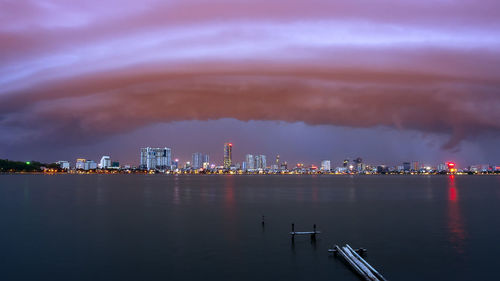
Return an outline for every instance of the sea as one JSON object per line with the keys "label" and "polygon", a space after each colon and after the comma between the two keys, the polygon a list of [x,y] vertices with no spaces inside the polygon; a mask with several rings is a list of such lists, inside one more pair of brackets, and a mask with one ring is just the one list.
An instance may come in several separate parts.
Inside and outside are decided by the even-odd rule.
{"label": "sea", "polygon": [[[327,252],[330,247],[347,244],[355,248],[367,248],[366,260],[389,280],[500,280],[500,176],[446,175],[364,175],[347,176],[325,175],[29,175],[0,175],[0,280],[107,280],[274,280],[361,280],[340,258]],[[320,233],[315,240],[307,235],[290,238],[292,222],[296,231],[312,231],[314,223]]]}

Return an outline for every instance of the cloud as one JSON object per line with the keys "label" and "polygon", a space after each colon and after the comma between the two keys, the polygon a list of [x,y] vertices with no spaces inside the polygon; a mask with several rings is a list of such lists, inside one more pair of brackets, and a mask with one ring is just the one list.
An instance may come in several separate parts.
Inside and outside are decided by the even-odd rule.
{"label": "cloud", "polygon": [[33,139],[54,144],[61,140],[81,143],[124,133],[155,123],[188,120],[212,120],[226,118],[242,120],[274,120],[362,128],[382,126],[451,136],[443,148],[455,148],[462,140],[499,133],[500,104],[499,7],[497,1],[484,1],[481,6],[471,1],[382,1],[376,5],[371,1],[271,1],[150,1],[138,7],[136,1],[108,2],[100,8],[92,0],[69,5],[64,1],[6,1],[0,16],[0,51],[0,130],[5,136],[0,142],[20,142]]}

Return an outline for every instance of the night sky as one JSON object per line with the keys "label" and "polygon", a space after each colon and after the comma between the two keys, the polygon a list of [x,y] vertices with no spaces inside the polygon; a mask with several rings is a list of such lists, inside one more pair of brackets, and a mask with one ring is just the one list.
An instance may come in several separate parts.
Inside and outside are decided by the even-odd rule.
{"label": "night sky", "polygon": [[269,162],[277,153],[291,164],[298,161],[317,164],[324,159],[331,159],[335,168],[343,158],[362,157],[366,162],[394,164],[415,160],[431,164],[452,160],[463,166],[471,164],[500,164],[500,1],[446,0],[362,0],[285,0],[281,1],[259,0],[107,0],[0,0],[0,158],[43,161],[74,160],[79,157],[97,160],[104,154],[124,164],[138,164],[139,148],[147,146],[171,147],[175,156],[186,162],[193,152],[209,152],[211,159],[221,163],[224,142],[234,142],[234,162],[242,162],[245,153],[266,154]]}

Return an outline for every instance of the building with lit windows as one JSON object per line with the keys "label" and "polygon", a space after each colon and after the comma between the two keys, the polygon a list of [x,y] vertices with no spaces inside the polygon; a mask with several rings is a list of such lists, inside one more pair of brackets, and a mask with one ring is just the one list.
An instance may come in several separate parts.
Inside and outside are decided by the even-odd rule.
{"label": "building with lit windows", "polygon": [[89,170],[93,170],[97,169],[97,165],[98,166],[96,162],[92,160],[89,160],[81,158],[76,160],[75,169],[79,170],[83,170],[87,171]]}
{"label": "building with lit windows", "polygon": [[192,154],[192,158],[191,165],[193,169],[198,169],[202,168],[206,169],[207,166],[209,166],[209,156],[206,154],[198,152]]}
{"label": "building with lit windows", "polygon": [[331,169],[331,161],[329,160],[323,160],[321,163],[321,170],[327,172],[329,172]]}
{"label": "building with lit windows", "polygon": [[267,164],[266,157],[265,155],[257,155],[254,157],[254,161],[255,169],[259,169],[263,170],[267,168]]}
{"label": "building with lit windows", "polygon": [[247,154],[245,157],[245,166],[246,170],[250,170],[251,171],[255,169],[255,165],[254,156],[251,154]]}
{"label": "building with lit windows", "polygon": [[76,160],[75,169],[80,170],[84,170],[85,166],[85,164],[87,160],[82,158],[80,158]]}
{"label": "building with lit windows", "polygon": [[65,170],[69,170],[70,168],[70,163],[67,161],[57,161],[56,164],[58,164],[61,169]]}
{"label": "building with lit windows", "polygon": [[229,169],[231,167],[232,163],[232,143],[225,143],[224,146],[224,151],[223,166],[225,169]]}
{"label": "building with lit windows", "polygon": [[104,169],[111,167],[111,161],[110,156],[102,156],[102,157],[99,164],[99,168]]}
{"label": "building with lit windows", "polygon": [[193,169],[200,169],[202,167],[203,163],[203,154],[198,152],[192,154],[192,161],[191,161]]}
{"label": "building with lit windows", "polygon": [[152,170],[158,169],[163,170],[170,169],[172,164],[171,153],[171,149],[166,147],[162,148],[155,148],[147,147],[145,148],[141,148],[141,158],[140,165],[141,169]]}
{"label": "building with lit windows", "polygon": [[414,171],[418,171],[420,169],[419,162],[417,161],[412,161],[411,164],[411,169]]}

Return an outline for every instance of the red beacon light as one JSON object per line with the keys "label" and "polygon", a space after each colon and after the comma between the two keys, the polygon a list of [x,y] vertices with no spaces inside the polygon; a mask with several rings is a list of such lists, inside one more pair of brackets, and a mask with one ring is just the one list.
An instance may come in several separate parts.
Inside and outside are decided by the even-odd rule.
{"label": "red beacon light", "polygon": [[456,165],[454,162],[448,162],[447,165],[450,173],[455,173],[457,172]]}

